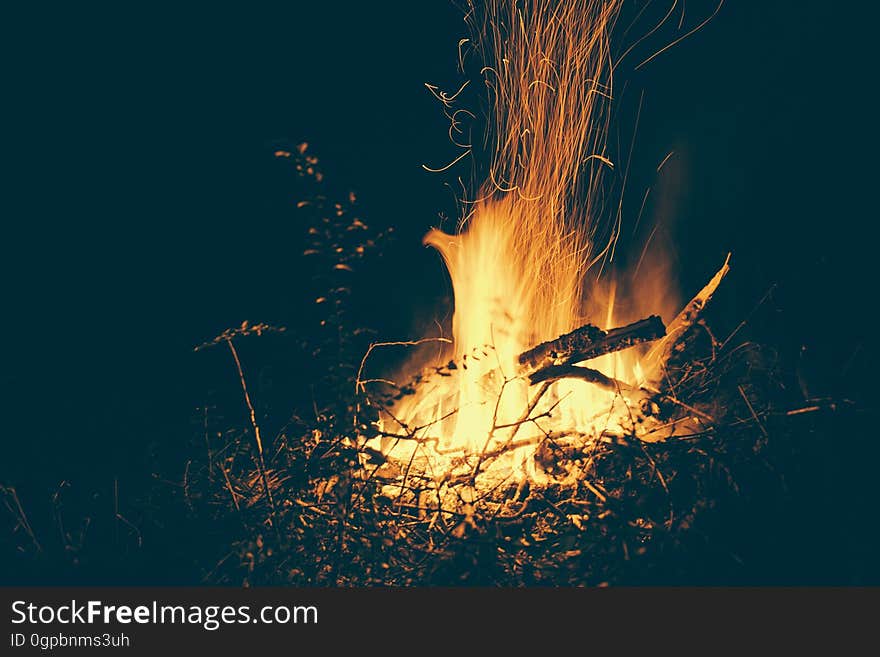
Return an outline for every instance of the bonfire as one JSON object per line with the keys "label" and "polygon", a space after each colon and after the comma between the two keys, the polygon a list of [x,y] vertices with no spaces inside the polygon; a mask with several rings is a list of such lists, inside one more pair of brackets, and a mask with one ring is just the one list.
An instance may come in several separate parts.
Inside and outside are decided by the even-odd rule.
{"label": "bonfire", "polygon": [[[735,470],[760,478],[768,463],[766,423],[771,417],[813,412],[818,406],[778,411],[765,401],[780,387],[771,358],[761,346],[733,341],[741,327],[719,340],[705,317],[732,264],[729,253],[702,289],[691,290],[682,304],[662,252],[645,243],[634,272],[613,267],[621,238],[621,203],[608,204],[602,181],[617,165],[605,144],[615,96],[612,35],[621,5],[619,0],[547,3],[536,0],[490,0],[466,13],[472,35],[458,44],[460,64],[476,61],[488,100],[487,132],[481,138],[464,127],[476,112],[459,104],[470,81],[451,94],[428,84],[450,121],[450,135],[461,153],[454,161],[429,171],[445,171],[470,157],[483,164],[482,177],[462,186],[461,218],[450,232],[434,227],[423,242],[439,253],[453,285],[454,307],[451,335],[414,336],[411,340],[373,341],[356,355],[351,350],[364,335],[344,310],[351,272],[382,239],[355,215],[354,199],[334,204],[321,191],[298,204],[310,224],[307,257],[315,258],[327,291],[314,301],[328,312],[320,326],[333,328],[328,342],[306,345],[336,400],[315,411],[317,422],[293,421],[273,442],[268,455],[234,342],[273,327],[244,325],[203,346],[226,345],[231,352],[248,413],[250,440],[231,444],[214,485],[214,501],[252,519],[255,535],[239,542],[238,560],[225,557],[208,572],[207,580],[311,584],[592,584],[688,580],[681,565],[694,557],[697,528],[722,524],[717,509],[741,497]],[[324,179],[317,160],[305,144],[275,154],[318,188]],[[414,352],[391,373],[374,364],[380,351],[404,347]],[[722,557],[734,563],[740,558],[730,549]]]}
{"label": "bonfire", "polygon": [[[447,119],[452,157],[426,155],[425,177],[455,192],[456,214],[417,218],[424,240],[398,245],[435,262],[437,277],[412,280],[427,300],[448,287],[450,302],[426,311],[424,299],[388,295],[383,283],[409,274],[397,263],[377,265],[394,229],[363,210],[346,182],[334,181],[309,143],[276,143],[271,163],[291,186],[284,194],[303,242],[284,256],[301,258],[289,280],[296,316],[287,327],[246,321],[194,348],[208,388],[192,424],[164,439],[172,454],[132,442],[125,449],[145,453],[139,486],[95,464],[109,490],[73,494],[67,479],[53,492],[45,519],[14,486],[0,486],[9,550],[35,577],[61,565],[79,578],[115,572],[209,584],[323,586],[711,584],[877,581],[871,483],[878,446],[869,416],[837,393],[871,396],[872,380],[842,382],[870,339],[871,322],[834,383],[833,365],[817,369],[822,398],[799,369],[800,337],[774,342],[775,324],[753,331],[774,309],[773,287],[761,298],[733,298],[753,261],[720,243],[677,255],[659,208],[647,204],[629,175],[633,159],[658,172],[676,160],[664,150],[645,154],[637,148],[641,100],[629,126],[621,81],[638,68],[649,75],[653,61],[711,22],[715,0],[705,16],[690,3],[638,4],[629,16],[622,0],[462,0],[468,32],[448,54],[459,63],[460,84],[426,85]],[[854,279],[809,290],[816,330],[827,331],[826,345],[844,342],[839,319],[824,308],[865,304]],[[374,330],[375,318],[411,315],[427,330]],[[231,273],[259,285],[259,273],[235,264]],[[676,264],[685,261],[696,276],[682,288]],[[29,427],[36,404],[8,414]],[[164,371],[160,398],[184,374]],[[74,427],[61,427],[64,440],[74,442]],[[103,390],[88,390],[89,409]],[[19,442],[33,439],[24,429],[12,437]],[[810,229],[790,219],[782,228]]]}
{"label": "bonfire", "polygon": [[[677,382],[670,374],[670,360],[682,351],[703,310],[729,269],[728,262],[666,325],[661,316],[671,311],[656,304],[676,294],[652,295],[666,283],[657,272],[646,272],[647,286],[625,290],[628,297],[620,298],[614,274],[590,276],[611,261],[620,231],[603,229],[608,222],[597,202],[603,174],[615,165],[607,156],[605,137],[614,90],[610,34],[620,2],[562,3],[551,10],[539,2],[494,2],[474,13],[473,50],[484,58],[481,70],[492,108],[488,176],[461,205],[467,210],[453,235],[434,228],[423,240],[441,254],[452,282],[455,306],[451,341],[438,337],[439,359],[404,383],[368,377],[369,355],[383,343],[373,344],[361,364],[356,383],[365,411],[376,410],[375,435],[359,436],[365,463],[377,462],[367,477],[382,480],[384,494],[423,512],[488,500],[508,486],[589,483],[589,457],[597,443],[634,438],[648,443],[711,431],[714,418],[676,395]],[[460,130],[456,96],[434,90],[456,129]],[[632,315],[643,308],[653,312],[645,318]],[[601,314],[602,325],[582,321]],[[468,155],[472,145],[460,144]]]}

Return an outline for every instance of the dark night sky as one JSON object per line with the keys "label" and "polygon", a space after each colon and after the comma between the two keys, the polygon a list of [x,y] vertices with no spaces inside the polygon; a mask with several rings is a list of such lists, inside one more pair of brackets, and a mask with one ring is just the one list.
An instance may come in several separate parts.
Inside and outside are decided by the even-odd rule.
{"label": "dark night sky", "polygon": [[[301,229],[290,220],[270,172],[274,146],[308,140],[336,185],[358,191],[365,220],[398,226],[399,238],[386,261],[383,283],[402,299],[384,328],[390,337],[401,337],[445,290],[438,259],[419,245],[419,238],[449,203],[440,181],[419,166],[450,158],[444,119],[422,83],[457,86],[455,43],[466,32],[457,8],[439,0],[415,4],[338,3],[158,9],[153,5],[3,11],[4,45],[3,308],[3,416],[17,417],[4,441],[30,444],[22,460],[57,444],[79,444],[83,450],[164,430],[159,417],[198,402],[188,377],[198,368],[190,347],[245,319],[290,323],[296,316],[295,291],[304,266],[289,247]],[[843,325],[848,349],[870,334],[860,323],[873,313],[866,297],[874,247],[874,72],[868,70],[868,15],[841,14],[827,2],[793,3],[729,2],[709,26],[629,79],[633,89],[646,89],[633,184],[653,182],[647,173],[672,149],[679,181],[667,208],[676,217],[679,269],[684,289],[693,291],[708,279],[728,250],[734,252],[734,292],[718,300],[730,318],[744,316],[772,283],[779,282],[787,341],[824,346],[829,328]],[[0,476],[24,478],[21,460],[10,459]],[[642,200],[640,187],[628,203]]]}

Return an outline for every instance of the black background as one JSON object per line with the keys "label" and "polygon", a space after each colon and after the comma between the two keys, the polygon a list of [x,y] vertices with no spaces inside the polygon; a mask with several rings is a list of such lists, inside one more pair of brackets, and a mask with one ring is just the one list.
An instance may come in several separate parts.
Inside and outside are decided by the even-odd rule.
{"label": "black background", "polygon": [[[441,178],[422,169],[454,158],[441,110],[422,85],[427,81],[451,90],[458,86],[455,44],[466,32],[459,10],[448,2],[421,3],[304,3],[160,8],[156,5],[77,5],[3,9],[3,89],[2,332],[0,477],[34,499],[43,499],[64,478],[83,488],[110,486],[115,475],[137,467],[148,445],[178,440],[205,387],[204,363],[191,347],[244,320],[295,325],[305,264],[295,247],[303,228],[291,220],[293,200],[286,194],[271,153],[279,146],[308,141],[336,186],[357,191],[366,221],[397,227],[397,240],[370,275],[393,305],[368,297],[360,300],[383,338],[417,337],[449,290],[437,256],[421,247],[420,237],[451,204]],[[631,221],[647,184],[657,184],[664,202],[648,208],[649,218],[671,222],[681,287],[685,294],[697,290],[732,250],[730,286],[717,300],[722,324],[735,327],[774,283],[774,322],[762,328],[792,354],[805,347],[821,388],[835,391],[844,361],[855,358],[850,389],[871,401],[866,388],[872,368],[875,237],[875,78],[870,16],[860,7],[844,11],[825,1],[791,2],[728,2],[707,27],[638,71],[621,67],[630,88],[620,102],[632,108],[645,89],[627,206]],[[665,167],[675,179],[664,187],[650,174],[670,150],[676,154]],[[688,5],[691,26],[714,7]]]}

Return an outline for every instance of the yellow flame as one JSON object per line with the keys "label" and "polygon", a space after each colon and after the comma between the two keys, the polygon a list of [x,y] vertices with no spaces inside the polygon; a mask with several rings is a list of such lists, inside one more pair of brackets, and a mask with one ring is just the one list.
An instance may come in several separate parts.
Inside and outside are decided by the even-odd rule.
{"label": "yellow flame", "polygon": [[[604,152],[613,88],[609,35],[622,1],[617,0],[547,3],[539,0],[490,0],[477,31],[479,46],[486,60],[483,72],[492,103],[489,175],[476,191],[476,200],[454,235],[433,229],[423,240],[441,254],[454,288],[454,372],[425,382],[395,412],[396,422],[385,422],[386,429],[410,431],[417,440],[408,445],[433,445],[433,470],[446,470],[452,462],[438,464],[436,455],[457,454],[465,460],[455,463],[478,474],[487,454],[522,442],[525,448],[508,464],[537,477],[532,460],[522,456],[542,436],[557,430],[593,434],[614,429],[631,430],[632,412],[619,394],[575,379],[530,386],[516,357],[527,348],[580,327],[588,314],[607,328],[634,320],[635,304],[626,314],[615,310],[617,287],[612,283],[585,288],[586,272],[598,254],[608,254],[614,244],[597,245],[602,207],[600,184],[603,172],[613,165]],[[647,377],[632,350],[595,359],[589,365],[624,383],[638,386]],[[401,441],[385,440],[386,451]],[[479,13],[471,6],[471,19]]]}

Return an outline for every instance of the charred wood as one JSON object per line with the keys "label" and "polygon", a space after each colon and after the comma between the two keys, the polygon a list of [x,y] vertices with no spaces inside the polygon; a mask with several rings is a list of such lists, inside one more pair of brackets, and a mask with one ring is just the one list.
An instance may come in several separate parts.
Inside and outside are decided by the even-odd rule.
{"label": "charred wood", "polygon": [[520,354],[518,362],[526,368],[535,370],[564,361],[571,363],[586,361],[642,343],[653,341],[663,337],[667,332],[660,317],[655,315],[625,326],[605,331],[589,324],[550,341],[542,343]]}

